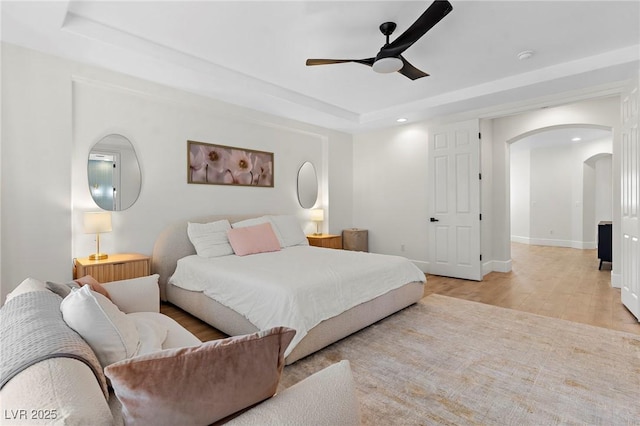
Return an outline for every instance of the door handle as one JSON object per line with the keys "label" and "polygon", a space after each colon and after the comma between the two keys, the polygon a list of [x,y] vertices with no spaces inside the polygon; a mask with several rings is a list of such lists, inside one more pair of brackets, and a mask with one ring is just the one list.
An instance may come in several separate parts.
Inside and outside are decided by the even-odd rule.
{"label": "door handle", "polygon": [[430,220],[430,222],[439,222],[439,220],[433,217],[431,217]]}

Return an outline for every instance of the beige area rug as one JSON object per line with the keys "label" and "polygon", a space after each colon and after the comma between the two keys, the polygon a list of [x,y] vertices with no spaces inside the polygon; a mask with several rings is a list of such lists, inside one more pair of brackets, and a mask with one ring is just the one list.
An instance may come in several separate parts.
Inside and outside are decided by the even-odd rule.
{"label": "beige area rug", "polygon": [[437,295],[430,295],[414,305],[285,368],[280,387],[288,387],[317,371],[341,359],[350,360],[356,383],[364,425],[475,425],[542,425],[565,424],[588,425],[640,425],[640,336]]}

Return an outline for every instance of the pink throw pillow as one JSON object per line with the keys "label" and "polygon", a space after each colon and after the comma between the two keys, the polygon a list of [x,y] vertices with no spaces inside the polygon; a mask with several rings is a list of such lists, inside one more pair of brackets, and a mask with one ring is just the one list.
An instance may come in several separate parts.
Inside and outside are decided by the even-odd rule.
{"label": "pink throw pillow", "polygon": [[110,296],[106,289],[94,278],[90,275],[86,275],[82,277],[74,280],[79,286],[88,285],[92,291],[99,293],[111,300]]}
{"label": "pink throw pillow", "polygon": [[227,231],[229,241],[236,255],[241,256],[252,254],[277,251],[280,251],[280,243],[270,223],[264,223],[259,225],[236,228]]}
{"label": "pink throw pillow", "polygon": [[284,353],[295,334],[295,330],[284,327],[276,327],[272,329],[251,334],[206,342],[198,346],[170,349],[126,359],[107,366],[104,372],[110,380],[116,395],[122,404],[126,424],[153,425],[209,425],[275,395],[284,365]]}

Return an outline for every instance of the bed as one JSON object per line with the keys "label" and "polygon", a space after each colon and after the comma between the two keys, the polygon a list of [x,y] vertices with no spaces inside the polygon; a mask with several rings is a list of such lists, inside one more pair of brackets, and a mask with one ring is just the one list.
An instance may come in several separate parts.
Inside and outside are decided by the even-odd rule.
{"label": "bed", "polygon": [[[172,224],[161,233],[155,243],[152,258],[152,271],[158,274],[162,300],[170,302],[229,335],[249,334],[276,323],[298,329],[297,337],[286,353],[286,363],[290,364],[420,300],[424,292],[424,274],[408,260],[398,257],[312,247],[304,244],[283,247],[280,251],[245,256],[225,255],[211,259],[196,255],[196,251],[187,234],[188,223],[204,224],[226,220],[233,224],[271,218],[285,218],[285,215],[251,216],[211,216]],[[294,296],[289,297],[289,292],[281,298],[264,292],[277,282],[291,290]],[[361,265],[364,271],[356,273],[353,267],[345,265]],[[381,266],[383,261],[390,261],[391,265],[388,270]],[[302,287],[308,287],[311,295],[301,292]],[[339,302],[335,307],[329,298]],[[286,240],[277,232],[279,241]],[[273,227],[277,231],[278,223],[273,222]],[[361,287],[351,287],[359,281]],[[261,310],[267,315],[257,316]],[[323,275],[328,281],[318,278]],[[238,290],[234,295],[232,288]]]}

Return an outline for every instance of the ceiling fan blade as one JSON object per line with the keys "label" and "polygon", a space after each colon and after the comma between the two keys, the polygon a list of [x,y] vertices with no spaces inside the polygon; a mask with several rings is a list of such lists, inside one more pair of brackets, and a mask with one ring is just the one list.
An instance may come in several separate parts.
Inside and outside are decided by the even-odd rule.
{"label": "ceiling fan blade", "polygon": [[330,64],[347,63],[351,62],[358,63],[365,65],[372,66],[376,58],[367,58],[365,59],[307,59],[306,64],[307,66],[322,65]]}
{"label": "ceiling fan blade", "polygon": [[407,61],[404,57],[400,56],[400,58],[404,65],[398,72],[412,80],[414,80],[425,77],[430,75],[418,69]]}
{"label": "ceiling fan blade", "polygon": [[394,41],[383,47],[378,55],[378,58],[385,57],[398,56],[401,54],[419,39],[449,13],[453,10],[452,5],[446,0],[436,0],[426,10],[404,33],[397,37]]}

